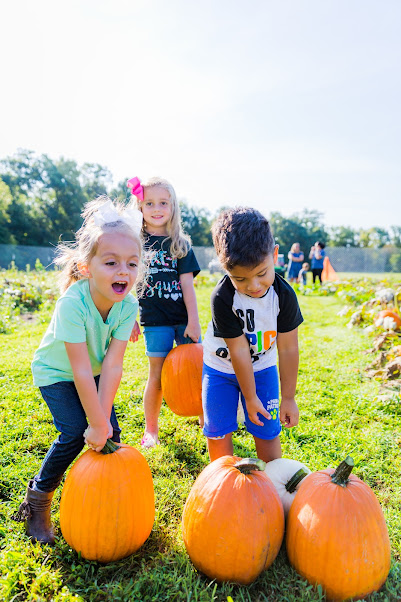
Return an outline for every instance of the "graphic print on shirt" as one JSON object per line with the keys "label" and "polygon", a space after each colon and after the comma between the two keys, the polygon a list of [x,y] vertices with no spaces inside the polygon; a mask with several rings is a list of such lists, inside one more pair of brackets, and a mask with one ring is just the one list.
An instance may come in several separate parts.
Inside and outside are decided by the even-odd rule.
{"label": "graphic print on shirt", "polygon": [[159,298],[171,299],[175,302],[182,297],[181,284],[179,280],[175,280],[167,281],[162,279],[158,279],[158,274],[173,273],[177,273],[177,258],[171,256],[171,255],[168,251],[160,249],[152,253],[148,270],[148,275],[144,294],[146,298],[151,298],[155,296]]}
{"label": "graphic print on shirt", "polygon": [[[272,365],[272,361],[266,359],[265,354],[275,354],[275,344],[277,336],[277,321],[278,305],[274,291],[270,289],[263,299],[251,299],[246,295],[233,291],[230,313],[236,315],[236,327],[238,331],[235,336],[242,334],[246,336],[249,346],[252,363],[256,364],[255,369],[259,370],[259,363],[262,358],[267,360],[261,364]],[[224,344],[217,346],[215,353],[216,357],[227,362],[231,365],[231,357],[227,346],[222,338],[214,339],[220,341]],[[206,334],[206,346],[208,338]]]}
{"label": "graphic print on shirt", "polygon": [[240,321],[242,329],[249,343],[252,362],[259,361],[259,354],[262,355],[271,348],[275,341],[278,333],[274,330],[267,330],[265,331],[259,330],[255,332],[255,310],[250,308],[244,310],[240,308],[236,308],[236,313]]}

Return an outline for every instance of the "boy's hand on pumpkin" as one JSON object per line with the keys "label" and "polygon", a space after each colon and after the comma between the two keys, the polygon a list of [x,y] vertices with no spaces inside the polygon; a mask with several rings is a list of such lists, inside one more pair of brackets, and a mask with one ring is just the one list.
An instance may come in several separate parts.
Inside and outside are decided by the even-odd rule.
{"label": "boy's hand on pumpkin", "polygon": [[138,339],[141,334],[140,326],[139,325],[137,321],[135,321],[134,327],[133,327],[130,338],[129,340],[134,343],[138,341]]}
{"label": "boy's hand on pumpkin", "polygon": [[271,416],[269,412],[265,409],[262,403],[256,395],[254,399],[246,399],[246,406],[249,418],[254,424],[261,426],[265,425],[264,424],[257,415],[260,414],[268,420],[271,420]]}
{"label": "boy's hand on pumpkin", "polygon": [[84,432],[84,439],[86,444],[92,449],[97,452],[100,452],[103,448],[108,438],[109,427],[97,427],[93,427],[89,425]]}
{"label": "boy's hand on pumpkin", "polygon": [[290,428],[296,426],[299,421],[299,410],[294,398],[290,399],[282,399],[280,406],[280,421],[282,425],[286,428]]}

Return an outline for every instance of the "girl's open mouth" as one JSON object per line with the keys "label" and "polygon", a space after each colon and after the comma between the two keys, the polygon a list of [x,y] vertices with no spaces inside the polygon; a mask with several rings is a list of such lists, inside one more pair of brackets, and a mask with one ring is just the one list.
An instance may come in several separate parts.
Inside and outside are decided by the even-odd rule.
{"label": "girl's open mouth", "polygon": [[125,290],[127,286],[127,283],[125,282],[116,282],[112,284],[112,286],[113,290],[118,294],[122,294]]}

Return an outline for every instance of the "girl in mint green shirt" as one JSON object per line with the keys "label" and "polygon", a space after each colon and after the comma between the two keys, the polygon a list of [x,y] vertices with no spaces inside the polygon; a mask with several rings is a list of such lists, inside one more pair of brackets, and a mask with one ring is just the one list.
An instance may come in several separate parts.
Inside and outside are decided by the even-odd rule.
{"label": "girl in mint green shirt", "polygon": [[56,263],[62,267],[60,282],[62,294],[58,300],[51,321],[32,362],[33,378],[50,410],[56,427],[61,432],[50,448],[37,475],[29,482],[25,498],[14,518],[19,521],[25,520],[27,533],[37,542],[54,544],[54,538],[50,517],[50,507],[54,491],[60,483],[66,469],[81,451],[85,443],[99,453],[108,438],[120,442],[120,431],[113,403],[122,376],[123,356],[137,316],[138,302],[130,293],[137,278],[142,251],[141,237],[142,215],[138,210],[115,205],[106,197],[102,196],[86,205],[83,214],[84,221],[72,245],[59,244]]}

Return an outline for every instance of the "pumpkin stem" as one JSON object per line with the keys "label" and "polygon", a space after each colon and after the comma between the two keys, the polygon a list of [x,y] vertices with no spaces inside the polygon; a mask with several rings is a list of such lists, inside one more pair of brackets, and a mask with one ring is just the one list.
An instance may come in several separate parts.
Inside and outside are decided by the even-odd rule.
{"label": "pumpkin stem", "polygon": [[345,487],[348,482],[348,479],[354,466],[354,462],[353,457],[347,456],[345,460],[340,463],[333,474],[331,479],[333,483],[335,483],[343,487]]}
{"label": "pumpkin stem", "polygon": [[266,464],[263,460],[256,458],[246,458],[237,462],[234,466],[236,468],[243,474],[248,474],[252,471],[256,470],[259,471],[263,471],[266,465]]}
{"label": "pumpkin stem", "polygon": [[309,474],[307,470],[304,469],[306,468],[300,468],[289,480],[286,484],[285,486],[286,490],[290,493],[293,493],[296,489],[299,483]]}
{"label": "pumpkin stem", "polygon": [[107,440],[103,448],[100,453],[105,454],[109,454],[113,453],[122,447],[120,446],[111,439],[107,439]]}

